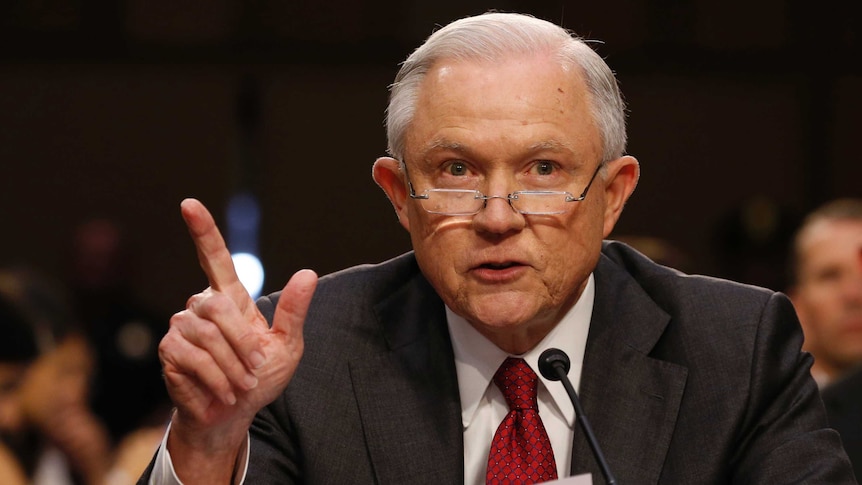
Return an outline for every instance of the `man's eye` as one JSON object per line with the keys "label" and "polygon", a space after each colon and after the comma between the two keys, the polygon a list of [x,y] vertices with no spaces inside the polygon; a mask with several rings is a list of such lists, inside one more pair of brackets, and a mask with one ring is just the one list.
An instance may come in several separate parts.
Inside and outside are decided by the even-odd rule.
{"label": "man's eye", "polygon": [[448,169],[451,175],[460,176],[467,174],[467,168],[465,164],[460,162],[454,162],[449,165]]}
{"label": "man's eye", "polygon": [[555,168],[553,163],[546,161],[539,161],[535,166],[536,173],[539,175],[548,175],[552,174]]}

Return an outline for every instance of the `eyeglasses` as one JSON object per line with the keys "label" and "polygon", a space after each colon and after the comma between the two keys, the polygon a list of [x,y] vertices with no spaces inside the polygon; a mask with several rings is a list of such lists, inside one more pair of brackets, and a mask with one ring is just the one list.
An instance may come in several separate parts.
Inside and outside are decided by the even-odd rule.
{"label": "eyeglasses", "polygon": [[[507,200],[512,209],[523,215],[547,215],[562,214],[568,210],[568,203],[583,201],[603,164],[599,163],[583,192],[577,197],[566,191],[527,190],[514,192],[504,196],[500,195],[486,195],[477,190],[457,189],[444,189],[434,188],[425,190],[420,194],[416,194],[408,173],[407,178],[410,198],[420,201],[420,206],[428,213],[452,216],[463,216],[476,214],[486,207],[488,199],[502,199]],[[405,174],[407,169],[405,164]]]}

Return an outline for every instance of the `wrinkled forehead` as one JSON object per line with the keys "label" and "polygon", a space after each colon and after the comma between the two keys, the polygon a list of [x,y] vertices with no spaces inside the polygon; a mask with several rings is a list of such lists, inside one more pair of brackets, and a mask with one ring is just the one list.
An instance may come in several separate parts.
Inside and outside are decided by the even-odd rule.
{"label": "wrinkled forehead", "polygon": [[[580,71],[570,69],[551,56],[508,57],[504,61],[450,60],[436,63],[419,86],[413,119],[407,129],[407,145],[414,148],[437,142],[441,133],[478,135],[480,130],[487,136],[512,134],[518,136],[531,133],[540,138],[530,140],[529,144],[552,143],[563,145],[580,145],[601,151],[601,137],[595,122],[588,89]],[[513,124],[518,125],[510,131],[501,131]],[[543,133],[551,138],[541,140]]]}

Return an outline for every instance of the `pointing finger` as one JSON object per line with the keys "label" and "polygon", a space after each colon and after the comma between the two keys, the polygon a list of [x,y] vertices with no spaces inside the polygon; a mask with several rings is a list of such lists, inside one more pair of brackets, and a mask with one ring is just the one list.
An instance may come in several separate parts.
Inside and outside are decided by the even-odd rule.
{"label": "pointing finger", "polygon": [[187,198],[181,202],[181,212],[196,247],[199,261],[202,268],[207,276],[210,286],[216,290],[229,292],[240,284],[239,279],[236,273],[230,253],[220,232],[211,214],[202,203],[195,199]]}

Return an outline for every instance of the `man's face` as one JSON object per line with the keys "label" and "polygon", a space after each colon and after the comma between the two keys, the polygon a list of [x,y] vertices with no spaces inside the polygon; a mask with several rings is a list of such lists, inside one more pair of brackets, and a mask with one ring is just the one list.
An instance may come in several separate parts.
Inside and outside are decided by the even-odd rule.
{"label": "man's face", "polygon": [[[416,193],[433,188],[458,188],[478,190],[487,195],[500,196],[524,189],[564,190],[580,196],[603,157],[601,139],[590,112],[585,87],[577,69],[566,70],[549,58],[518,58],[499,63],[441,62],[430,71],[420,89],[415,116],[407,132],[405,161]],[[603,237],[609,233],[637,179],[637,162],[629,156],[610,162],[606,173],[599,173],[584,202],[569,202],[566,213],[554,215],[523,215],[513,210],[505,199],[489,199],[485,208],[472,216],[449,216],[427,213],[416,200],[405,199],[403,204],[387,189],[403,225],[409,230],[420,268],[448,306],[501,347],[514,352],[523,352],[536,344],[577,300],[598,260]],[[627,185],[610,188],[608,182],[622,172]],[[609,192],[614,203],[608,205]]]}
{"label": "man's face", "polygon": [[798,284],[794,290],[792,296],[806,335],[806,348],[812,352],[818,362],[838,372],[850,366],[862,363],[862,222],[842,220],[821,220],[805,231],[799,246],[799,267]]}

